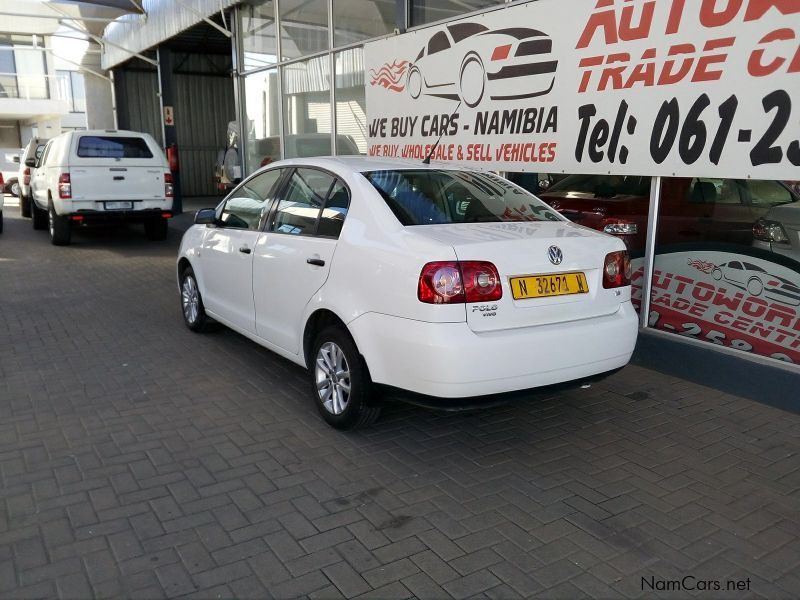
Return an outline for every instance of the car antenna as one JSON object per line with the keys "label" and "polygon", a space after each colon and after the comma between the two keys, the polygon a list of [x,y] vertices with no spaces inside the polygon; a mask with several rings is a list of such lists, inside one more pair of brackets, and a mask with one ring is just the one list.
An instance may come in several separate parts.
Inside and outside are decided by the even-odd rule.
{"label": "car antenna", "polygon": [[[431,148],[428,154],[422,162],[426,165],[429,165],[434,152],[441,140],[444,134],[444,130]],[[450,116],[450,121],[461,106],[462,101],[460,100],[458,104]]]}

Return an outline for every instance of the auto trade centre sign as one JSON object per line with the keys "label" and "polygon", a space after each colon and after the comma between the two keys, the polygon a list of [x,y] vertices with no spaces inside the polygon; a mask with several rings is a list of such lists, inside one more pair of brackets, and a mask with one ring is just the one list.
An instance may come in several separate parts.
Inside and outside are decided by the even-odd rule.
{"label": "auto trade centre sign", "polygon": [[423,160],[440,137],[432,158],[491,169],[519,171],[786,179],[800,174],[800,0],[539,0],[369,43],[365,48],[366,95],[370,154]]}

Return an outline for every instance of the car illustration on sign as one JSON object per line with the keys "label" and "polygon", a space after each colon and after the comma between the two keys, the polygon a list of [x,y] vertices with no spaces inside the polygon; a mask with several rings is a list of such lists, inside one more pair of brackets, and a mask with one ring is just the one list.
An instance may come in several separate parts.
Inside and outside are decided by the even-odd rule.
{"label": "car illustration on sign", "polygon": [[473,109],[487,97],[493,100],[517,100],[545,95],[553,89],[558,61],[552,56],[552,40],[546,33],[530,28],[508,28],[492,30],[478,23],[467,22],[449,25],[432,35],[413,61],[396,60],[372,71],[371,85],[378,85],[395,92],[407,91],[414,100],[427,95],[461,102]]}
{"label": "car illustration on sign", "polygon": [[723,280],[740,289],[745,290],[753,296],[759,296],[763,294],[766,298],[794,306],[800,306],[800,288],[792,282],[786,279],[771,275],[759,266],[747,262],[734,260],[716,266],[711,273],[714,280]]}

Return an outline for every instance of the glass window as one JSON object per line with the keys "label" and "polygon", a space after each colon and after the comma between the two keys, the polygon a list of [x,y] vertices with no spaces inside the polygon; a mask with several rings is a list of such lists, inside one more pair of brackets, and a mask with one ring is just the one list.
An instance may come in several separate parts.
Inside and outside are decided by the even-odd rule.
{"label": "glass window", "polygon": [[6,44],[0,44],[0,98],[17,98],[18,94],[16,72],[16,68],[14,60],[14,53],[11,46]]}
{"label": "glass window", "polygon": [[277,60],[277,52],[274,4],[271,0],[262,0],[262,3],[254,6],[252,3],[243,5],[241,10],[242,20],[242,33],[243,63],[245,71],[251,70],[275,64]]}
{"label": "glass window", "polygon": [[281,47],[284,60],[289,60],[329,49],[328,30],[328,13],[326,0],[279,0],[279,6],[281,25]]}
{"label": "glass window", "polygon": [[329,56],[322,56],[282,67],[284,88],[285,149],[285,158],[326,155],[332,154],[331,145],[331,118]]}
{"label": "glass window", "polygon": [[366,111],[364,79],[363,48],[355,48],[337,53],[335,60],[336,108],[336,155],[367,154],[367,134]]}
{"label": "glass window", "polygon": [[41,99],[49,98],[49,90],[46,77],[45,57],[43,50],[23,46],[15,45],[14,56],[16,65],[19,93],[20,98]]}
{"label": "glass window", "polygon": [[139,137],[103,136],[92,136],[86,135],[79,138],[77,153],[77,157],[88,158],[152,158],[153,154],[144,139]]}
{"label": "glass window", "polygon": [[247,130],[248,140],[247,145],[248,159],[247,164],[249,173],[255,172],[259,168],[280,159],[280,128],[279,113],[278,72],[275,68],[253,74],[245,77],[245,88],[247,119],[249,126]]}
{"label": "glass window", "polygon": [[270,193],[284,171],[280,169],[273,169],[255,176],[245,182],[233,191],[225,203],[220,215],[220,220],[226,227],[259,230],[261,220],[269,206],[271,198]]}
{"label": "glass window", "polygon": [[412,25],[416,26],[443,20],[455,18],[466,13],[493,6],[503,4],[505,0],[411,0],[412,6]]}
{"label": "glass window", "polygon": [[70,106],[70,111],[74,110],[72,98],[73,99],[70,72],[60,70],[56,72],[57,90],[58,99],[68,103]]}
{"label": "glass window", "polygon": [[395,29],[396,0],[334,0],[333,5],[334,43],[336,47],[352,44],[360,41],[389,34]]}
{"label": "glass window", "polygon": [[338,238],[344,223],[345,218],[349,207],[349,191],[343,183],[337,180],[332,187],[320,217],[317,234],[321,236]]}
{"label": "glass window", "polygon": [[73,111],[79,113],[86,113],[85,81],[83,73],[72,71],[70,73],[73,104]]}
{"label": "glass window", "polygon": [[789,362],[800,363],[800,334],[789,325],[800,322],[800,230],[795,214],[800,214],[800,203],[787,187],[774,181],[698,178],[690,179],[671,178],[663,180],[657,227],[649,320],[650,327],[700,340]]}
{"label": "glass window", "polygon": [[325,172],[314,169],[299,168],[294,171],[278,205],[271,229],[276,232],[297,235],[314,235],[318,217],[325,200],[334,182],[334,177]]}
{"label": "glass window", "polygon": [[462,171],[427,170],[392,170],[368,172],[363,174],[381,195],[402,225],[417,225],[459,223],[538,221],[561,221],[560,217],[535,196],[499,177],[491,174]]}

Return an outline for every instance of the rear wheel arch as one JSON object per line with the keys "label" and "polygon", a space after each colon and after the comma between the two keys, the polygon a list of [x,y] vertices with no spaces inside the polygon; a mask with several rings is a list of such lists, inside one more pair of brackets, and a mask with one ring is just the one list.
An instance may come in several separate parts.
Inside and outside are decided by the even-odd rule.
{"label": "rear wheel arch", "polygon": [[369,367],[367,359],[363,354],[356,341],[355,337],[342,319],[336,313],[329,309],[323,308],[318,308],[307,318],[302,340],[302,350],[306,365],[309,370],[314,363],[314,358],[311,354],[313,350],[314,343],[319,333],[332,326],[337,326],[342,328],[350,337],[360,354],[368,375],[369,375]]}

